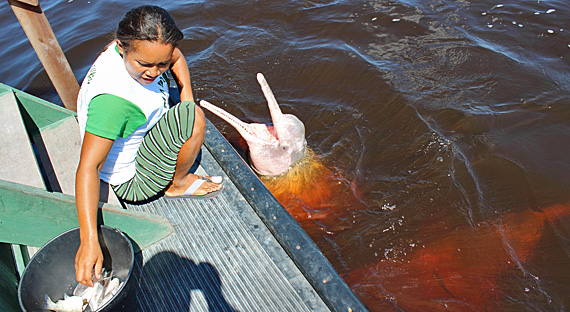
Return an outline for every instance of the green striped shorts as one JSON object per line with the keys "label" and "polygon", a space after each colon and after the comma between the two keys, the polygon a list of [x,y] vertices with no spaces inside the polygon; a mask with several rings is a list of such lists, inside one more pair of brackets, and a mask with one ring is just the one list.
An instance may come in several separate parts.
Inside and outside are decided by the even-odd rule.
{"label": "green striped shorts", "polygon": [[124,200],[132,202],[144,201],[156,195],[165,189],[172,180],[175,170],[177,158],[179,152],[184,142],[191,137],[194,124],[194,113],[195,103],[190,101],[184,101],[169,109],[167,112],[151,130],[145,135],[135,159],[136,172],[134,177],[130,180],[119,185],[111,185],[114,191],[118,197]]}

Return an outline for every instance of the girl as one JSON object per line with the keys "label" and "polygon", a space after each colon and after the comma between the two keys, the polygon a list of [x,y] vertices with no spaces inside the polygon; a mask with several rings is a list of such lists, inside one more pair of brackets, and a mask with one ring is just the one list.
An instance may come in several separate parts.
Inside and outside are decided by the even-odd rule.
{"label": "girl", "polygon": [[[84,79],[78,98],[78,119],[83,141],[80,160],[76,175],[76,201],[80,230],[81,243],[75,258],[76,278],[78,282],[92,286],[92,270],[98,278],[102,269],[103,259],[97,232],[97,211],[99,199],[100,179],[110,184],[119,198],[128,201],[139,201],[146,200],[162,192],[169,199],[192,197],[199,198],[210,198],[218,194],[223,186],[221,177],[201,177],[188,172],[201,148],[205,133],[205,119],[203,111],[194,103],[188,67],[182,53],[175,45],[184,37],[167,11],[155,6],[141,6],[128,12],[120,22],[116,32],[116,38],[97,59]],[[179,88],[182,102],[168,109],[168,83],[165,72],[170,69]]]}

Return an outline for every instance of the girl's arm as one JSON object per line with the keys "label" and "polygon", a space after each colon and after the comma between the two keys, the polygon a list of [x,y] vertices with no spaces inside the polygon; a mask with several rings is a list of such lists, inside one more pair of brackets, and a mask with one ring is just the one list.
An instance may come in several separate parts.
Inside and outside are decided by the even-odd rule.
{"label": "girl's arm", "polygon": [[81,283],[86,285],[93,286],[91,278],[93,268],[95,268],[95,274],[99,279],[102,269],[103,261],[103,257],[98,238],[97,225],[97,216],[100,192],[100,188],[99,171],[102,167],[112,146],[114,141],[94,135],[86,131],[84,138],[81,151],[80,160],[76,175],[76,203],[80,232],[80,237],[81,243],[76,255],[75,260],[76,280]]}
{"label": "girl's arm", "polygon": [[190,75],[187,63],[181,51],[176,47],[173,52],[172,62],[170,68],[176,82],[178,86],[180,94],[180,101],[195,101],[192,93]]}

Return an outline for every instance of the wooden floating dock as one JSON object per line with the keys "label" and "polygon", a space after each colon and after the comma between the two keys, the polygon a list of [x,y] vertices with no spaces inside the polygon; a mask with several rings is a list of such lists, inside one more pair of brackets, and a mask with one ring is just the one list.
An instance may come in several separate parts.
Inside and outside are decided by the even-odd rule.
{"label": "wooden floating dock", "polygon": [[[138,311],[366,311],[363,306],[300,226],[270,193],[256,175],[209,121],[205,141],[195,167],[196,174],[221,175],[227,180],[223,192],[216,198],[209,200],[181,200],[169,201],[162,198],[140,205],[122,204],[127,210],[108,204],[101,204],[103,224],[120,228],[139,245],[141,252],[137,253],[134,274],[138,281],[137,291]],[[16,156],[24,162],[0,172],[3,182],[0,187],[0,210],[19,212],[0,215],[0,311],[18,311],[15,282],[28,260],[25,245],[39,247],[54,236],[53,231],[60,233],[77,226],[77,216],[72,203],[74,175],[78,159],[78,130],[74,114],[60,107],[0,84],[0,106],[2,115],[13,114],[3,124],[4,134],[17,128],[20,136],[16,141],[3,134],[3,158]],[[67,209],[46,229],[26,236],[35,225],[29,223],[42,222],[42,217],[26,219],[19,209],[29,211],[33,205],[40,205],[45,211]],[[14,254],[15,263],[10,263],[6,253]],[[14,230],[18,222],[22,222],[21,233]],[[14,117],[14,106],[21,117]],[[21,198],[32,198],[31,203]]]}

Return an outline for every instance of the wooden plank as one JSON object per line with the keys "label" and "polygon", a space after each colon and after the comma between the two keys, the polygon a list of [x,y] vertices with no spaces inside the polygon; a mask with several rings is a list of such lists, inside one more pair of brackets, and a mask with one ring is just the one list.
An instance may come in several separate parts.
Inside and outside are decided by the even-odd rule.
{"label": "wooden plank", "polygon": [[29,263],[30,257],[28,253],[27,246],[23,245],[13,244],[11,246],[12,248],[12,252],[15,264],[18,272],[19,277],[21,277],[28,263]]}
{"label": "wooden plank", "polygon": [[37,0],[16,0],[19,2],[33,6],[37,6],[39,5],[39,1]]}
{"label": "wooden plank", "polygon": [[33,6],[28,3],[34,4],[38,1],[28,1],[7,0],[26,34],[44,68],[65,106],[72,111],[76,111],[76,106],[77,96],[80,88],[78,83],[50,25],[39,4]]}
{"label": "wooden plank", "polygon": [[74,117],[70,117],[57,124],[57,127],[50,127],[38,133],[33,133],[32,138],[47,179],[46,183],[50,186],[48,190],[55,192],[59,192],[70,195],[75,195],[75,175],[79,161],[81,145],[81,140],[78,123]]}
{"label": "wooden plank", "polygon": [[[76,113],[34,96],[0,83],[0,91],[14,93],[22,108],[20,112],[25,126],[29,133],[37,151],[37,155],[44,171],[48,190],[54,192],[61,192],[65,194],[74,195],[75,191],[75,174],[79,160],[81,145],[80,131],[76,118]],[[101,181],[100,202],[121,205],[117,197],[105,182]]]}
{"label": "wooden plank", "polygon": [[20,311],[17,296],[18,280],[16,270],[12,256],[11,245],[2,243],[0,243],[0,311],[12,312],[13,311]]}
{"label": "wooden plank", "polygon": [[43,188],[44,184],[40,172],[38,164],[34,155],[24,123],[23,123],[16,99],[13,93],[10,92],[0,95],[0,125],[2,125],[2,136],[0,136],[0,146],[3,146],[0,150],[0,160],[2,164],[0,167],[0,178],[12,182]]}
{"label": "wooden plank", "polygon": [[45,183],[48,191],[61,192],[67,194],[74,195],[75,183],[75,174],[79,159],[81,140],[75,113],[46,101],[3,85],[14,94],[20,106],[21,117],[36,150],[38,158],[44,173]]}
{"label": "wooden plank", "polygon": [[29,114],[30,120],[25,120],[26,128],[34,127],[42,131],[47,128],[55,126],[60,122],[70,117],[76,117],[76,113],[65,108],[42,99],[4,84],[0,84],[0,89],[1,93],[13,93],[17,99],[19,103],[23,106],[25,111]]}
{"label": "wooden plank", "polygon": [[[51,193],[41,189],[28,186],[0,180],[0,242],[5,242],[40,247],[54,237],[70,229],[78,227],[77,213],[73,196],[59,193]],[[147,213],[137,212],[106,204],[101,204],[99,212],[99,223],[119,229],[129,236],[142,250],[174,232],[173,228],[165,218]]]}
{"label": "wooden plank", "polygon": [[[22,110],[25,111],[19,104],[12,88],[1,88],[7,92],[0,96],[0,121],[3,126],[3,135],[0,139],[3,148],[0,153],[0,159],[5,166],[0,167],[0,178],[10,181],[27,185],[44,188],[45,185],[40,172],[39,165],[37,161],[29,138],[28,129],[22,117]],[[21,275],[29,259],[29,251],[23,252],[23,246],[16,244],[12,246],[12,252],[18,273]]]}
{"label": "wooden plank", "polygon": [[[47,180],[46,182],[49,186],[48,190],[55,192],[59,192],[70,195],[75,195],[75,175],[79,161],[81,146],[81,140],[79,126],[75,117],[68,117],[54,124],[39,129],[39,132],[33,132],[32,137]],[[100,202],[121,206],[120,201],[107,183],[100,181]]]}

